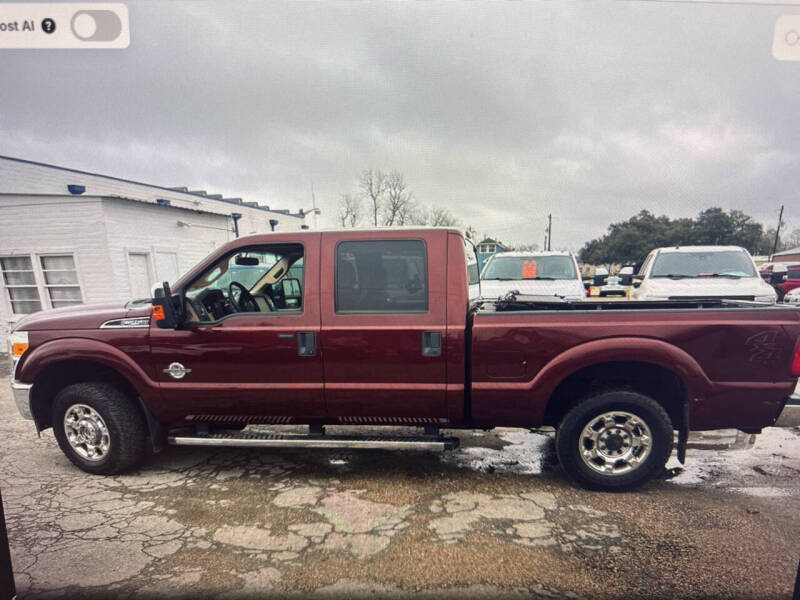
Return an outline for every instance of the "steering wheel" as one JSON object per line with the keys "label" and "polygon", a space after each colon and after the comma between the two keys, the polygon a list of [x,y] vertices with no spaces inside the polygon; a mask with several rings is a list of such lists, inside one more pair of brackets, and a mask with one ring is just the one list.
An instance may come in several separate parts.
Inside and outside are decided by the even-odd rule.
{"label": "steering wheel", "polygon": [[[232,308],[237,312],[260,312],[259,306],[253,296],[245,286],[238,282],[232,281],[229,286],[229,292],[228,297]],[[239,298],[237,301],[233,292],[235,287],[239,289]]]}

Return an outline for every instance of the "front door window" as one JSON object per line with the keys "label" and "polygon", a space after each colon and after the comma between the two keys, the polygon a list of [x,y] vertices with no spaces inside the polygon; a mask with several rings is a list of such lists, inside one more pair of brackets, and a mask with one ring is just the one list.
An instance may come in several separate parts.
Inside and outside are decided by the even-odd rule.
{"label": "front door window", "polygon": [[222,258],[210,267],[186,288],[186,295],[188,322],[202,322],[217,321],[236,314],[245,313],[302,313],[304,269],[303,247],[297,243],[284,245],[260,246],[239,250]]}

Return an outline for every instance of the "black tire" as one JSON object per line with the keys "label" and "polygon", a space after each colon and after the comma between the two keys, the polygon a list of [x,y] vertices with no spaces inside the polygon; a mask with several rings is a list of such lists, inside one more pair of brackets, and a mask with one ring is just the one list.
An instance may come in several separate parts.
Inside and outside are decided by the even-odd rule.
{"label": "black tire", "polygon": [[[111,384],[103,382],[89,382],[70,385],[61,390],[54,399],[52,413],[53,430],[60,448],[73,464],[89,473],[107,475],[117,474],[134,468],[142,462],[146,453],[147,428],[144,417],[133,399]],[[107,427],[109,440],[108,451],[100,460],[90,460],[80,455],[71,445],[67,437],[64,422],[65,414],[70,407],[77,404],[86,405],[98,413]]]}
{"label": "black tire", "polygon": [[[588,489],[604,491],[626,491],[641,485],[663,471],[664,466],[671,454],[673,445],[673,425],[664,408],[652,398],[642,394],[626,390],[606,390],[586,398],[567,412],[559,425],[556,438],[556,449],[559,460],[566,473],[578,484]],[[579,445],[584,428],[600,416],[613,411],[618,411],[632,414],[649,428],[651,441],[649,454],[628,472],[602,473],[585,464]],[[600,463],[611,462],[598,459]]]}

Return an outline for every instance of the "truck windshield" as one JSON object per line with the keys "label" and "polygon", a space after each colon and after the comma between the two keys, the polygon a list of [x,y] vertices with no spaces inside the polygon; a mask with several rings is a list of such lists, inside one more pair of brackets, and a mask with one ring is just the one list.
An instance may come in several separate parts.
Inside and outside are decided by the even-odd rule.
{"label": "truck windshield", "polygon": [[743,251],[730,251],[702,252],[671,252],[659,254],[655,259],[650,277],[676,278],[693,277],[725,277],[736,278],[757,276],[749,256]]}
{"label": "truck windshield", "polygon": [[494,256],[487,264],[480,279],[487,280],[507,280],[540,279],[569,280],[578,278],[577,276],[572,258],[566,255],[546,256]]}

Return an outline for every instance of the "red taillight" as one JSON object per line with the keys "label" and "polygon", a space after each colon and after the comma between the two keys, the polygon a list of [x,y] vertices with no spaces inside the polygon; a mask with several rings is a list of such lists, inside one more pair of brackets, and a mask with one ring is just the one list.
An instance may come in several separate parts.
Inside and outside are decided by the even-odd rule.
{"label": "red taillight", "polygon": [[791,372],[793,376],[800,377],[800,340],[795,349],[792,363]]}

